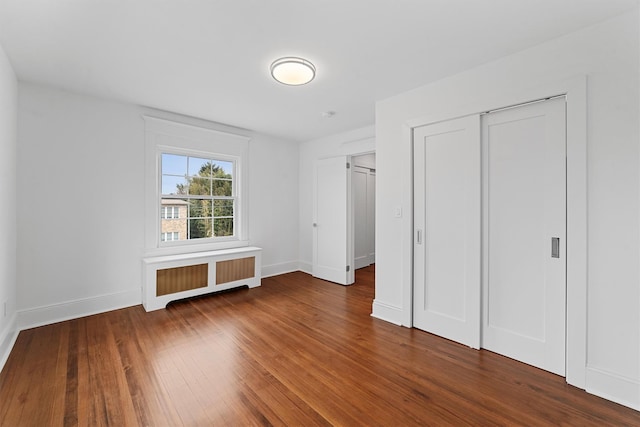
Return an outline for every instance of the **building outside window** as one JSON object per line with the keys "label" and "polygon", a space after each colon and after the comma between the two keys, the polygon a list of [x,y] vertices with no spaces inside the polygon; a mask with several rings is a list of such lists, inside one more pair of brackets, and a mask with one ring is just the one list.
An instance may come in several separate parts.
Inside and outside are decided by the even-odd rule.
{"label": "building outside window", "polygon": [[[166,205],[163,198],[162,202],[161,213],[161,219],[176,219],[180,218],[179,211],[179,206],[166,206]],[[182,216],[183,218],[187,215],[183,214]]]}
{"label": "building outside window", "polygon": [[179,232],[163,232],[165,233],[161,233],[161,241],[172,241],[179,240]]}
{"label": "building outside window", "polygon": [[176,199],[163,199],[161,201],[161,242],[167,241],[186,240],[188,235],[187,230],[187,222],[188,202]]}

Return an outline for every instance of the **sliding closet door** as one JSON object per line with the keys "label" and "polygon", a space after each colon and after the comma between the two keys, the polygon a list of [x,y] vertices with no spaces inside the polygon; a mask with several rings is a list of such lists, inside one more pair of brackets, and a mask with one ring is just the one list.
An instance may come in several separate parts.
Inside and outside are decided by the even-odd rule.
{"label": "sliding closet door", "polygon": [[481,191],[480,124],[478,115],[414,129],[414,266],[413,325],[418,328],[478,348],[480,343],[480,312],[481,212],[480,201]]}
{"label": "sliding closet door", "polygon": [[566,258],[566,126],[564,97],[484,115],[482,120],[483,146],[483,332],[482,347],[561,375],[565,373]]}

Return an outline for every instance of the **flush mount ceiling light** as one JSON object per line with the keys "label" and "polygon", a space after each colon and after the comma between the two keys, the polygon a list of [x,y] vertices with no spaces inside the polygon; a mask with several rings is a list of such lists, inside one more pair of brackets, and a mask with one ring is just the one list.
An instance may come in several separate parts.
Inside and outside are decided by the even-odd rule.
{"label": "flush mount ceiling light", "polygon": [[310,62],[302,58],[296,57],[285,57],[278,59],[271,64],[270,71],[274,79],[283,84],[296,86],[306,84],[314,79],[316,71],[315,66]]}

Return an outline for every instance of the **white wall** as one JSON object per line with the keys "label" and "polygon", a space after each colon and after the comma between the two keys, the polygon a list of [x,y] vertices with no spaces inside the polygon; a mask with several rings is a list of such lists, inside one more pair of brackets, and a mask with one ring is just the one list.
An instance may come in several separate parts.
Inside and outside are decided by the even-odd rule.
{"label": "white wall", "polygon": [[298,270],[298,230],[299,184],[298,143],[283,141],[263,136],[255,135],[250,143],[250,175],[249,190],[251,197],[249,203],[250,224],[249,237],[252,244],[263,248],[262,262],[263,277]]}
{"label": "white wall", "polygon": [[[141,303],[141,260],[144,250],[144,114],[212,127],[211,123],[128,105],[28,84],[21,84],[19,93],[18,198],[18,292],[19,325],[25,327]],[[251,138],[249,160],[251,171],[249,175],[250,244],[263,247],[263,271],[273,274],[297,267],[298,184],[296,179],[298,153],[296,144],[244,131]],[[230,129],[219,125],[220,131]]]}
{"label": "white wall", "polygon": [[374,152],[375,148],[374,126],[370,126],[302,143],[299,147],[299,249],[300,270],[311,274],[312,269],[313,245],[312,225],[313,221],[313,188],[315,164],[318,159],[344,155],[353,155]]}
{"label": "white wall", "polygon": [[0,183],[0,197],[3,207],[0,211],[0,228],[2,235],[0,242],[0,369],[5,363],[16,336],[16,210],[16,158],[18,85],[15,73],[1,45],[0,47]]}
{"label": "white wall", "polygon": [[[517,98],[518,94],[578,75],[588,75],[587,153],[588,157],[588,312],[586,388],[592,392],[640,409],[640,289],[639,170],[639,107],[640,103],[639,22],[637,10],[595,26],[378,103],[376,111],[377,165],[377,258],[374,315],[397,323],[410,324],[410,307],[403,291],[411,286],[412,215],[406,215],[412,208],[411,151],[410,136],[402,125],[419,117],[443,117],[452,114],[481,112]],[[396,206],[406,214],[399,218],[393,217]]]}
{"label": "white wall", "polygon": [[136,107],[21,83],[19,94],[18,195],[18,287],[19,323],[24,327],[140,303],[141,271],[140,261],[143,245],[144,134],[141,113]]}

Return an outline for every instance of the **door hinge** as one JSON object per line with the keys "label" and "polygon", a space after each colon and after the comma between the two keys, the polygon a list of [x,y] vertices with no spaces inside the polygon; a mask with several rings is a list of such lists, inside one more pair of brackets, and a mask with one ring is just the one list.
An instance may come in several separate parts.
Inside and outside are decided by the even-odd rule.
{"label": "door hinge", "polygon": [[350,267],[348,264],[346,267],[346,272],[349,272],[350,271]]}
{"label": "door hinge", "polygon": [[349,162],[346,163],[346,168],[349,169],[350,169],[351,166]]}

